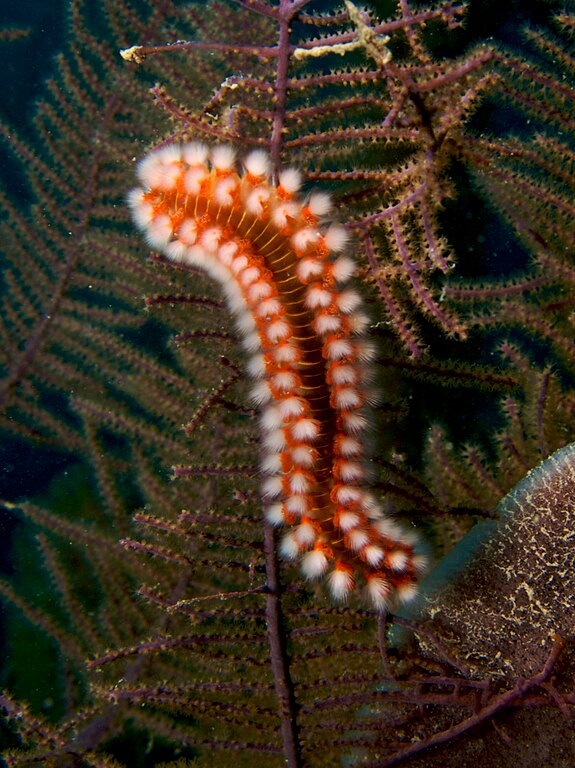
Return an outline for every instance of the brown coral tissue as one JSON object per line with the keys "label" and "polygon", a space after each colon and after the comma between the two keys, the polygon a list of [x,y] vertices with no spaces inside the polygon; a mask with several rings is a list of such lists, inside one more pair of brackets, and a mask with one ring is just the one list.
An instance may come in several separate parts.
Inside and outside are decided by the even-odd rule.
{"label": "brown coral tissue", "polygon": [[[4,61],[0,130],[6,160],[0,169],[0,247],[2,251],[0,358],[2,581],[2,758],[9,767],[127,768],[385,766],[571,766],[575,764],[573,650],[573,535],[575,396],[573,235],[575,220],[575,14],[571,2],[276,0],[161,0],[70,0],[61,20],[52,4],[38,3],[38,15],[6,17],[0,35]],[[245,354],[219,285],[188,263],[171,264],[135,231],[126,202],[138,162],[151,150],[192,142],[232,146],[240,158],[260,149],[269,159],[269,181],[276,186],[285,168],[298,168],[302,211],[330,198],[346,252],[356,264],[354,288],[365,309],[365,341],[374,352],[362,373],[361,448],[369,491],[397,530],[417,529],[424,557],[435,564],[411,607],[376,610],[358,594],[339,602],[280,555],[281,532],[263,519],[260,461],[264,444]],[[330,538],[336,549],[347,533],[335,524]],[[50,29],[60,53],[49,50]]]}

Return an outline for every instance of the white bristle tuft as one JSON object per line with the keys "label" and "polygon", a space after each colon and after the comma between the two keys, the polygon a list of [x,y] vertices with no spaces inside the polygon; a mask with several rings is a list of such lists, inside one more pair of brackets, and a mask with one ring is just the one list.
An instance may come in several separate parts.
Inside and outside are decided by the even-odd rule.
{"label": "white bristle tuft", "polygon": [[317,534],[313,526],[310,522],[305,522],[298,525],[294,528],[294,536],[297,542],[303,547],[308,547],[313,545],[317,538]]}
{"label": "white bristle tuft", "polygon": [[359,341],[354,341],[354,348],[357,356],[360,361],[365,362],[369,362],[373,360],[377,355],[377,351],[375,346],[372,342],[364,340]]}
{"label": "white bristle tuft", "polygon": [[309,579],[314,579],[319,577],[324,574],[328,567],[328,560],[324,553],[320,550],[313,550],[303,555],[301,569],[305,577]]}
{"label": "white bristle tuft", "polygon": [[144,201],[144,191],[140,188],[135,188],[130,191],[127,196],[127,203],[131,210],[133,218],[137,226],[141,229],[147,228],[152,220],[154,215],[154,210],[152,205]]}
{"label": "white bristle tuft", "polygon": [[333,295],[330,291],[318,286],[313,285],[308,288],[306,295],[306,306],[310,309],[328,308],[331,304],[333,299]]}
{"label": "white bristle tuft", "polygon": [[385,517],[385,515],[377,501],[372,495],[365,491],[364,491],[362,503],[362,510],[370,522],[372,523]]}
{"label": "white bristle tuft", "polygon": [[398,585],[396,589],[397,602],[401,604],[405,604],[410,602],[414,600],[418,593],[417,585],[413,582],[407,582],[407,583]]}
{"label": "white bristle tuft", "polygon": [[267,499],[271,499],[279,497],[283,491],[283,486],[281,477],[276,476],[272,476],[265,479],[262,484],[262,496]]}
{"label": "white bristle tuft", "polygon": [[396,542],[399,541],[403,531],[401,525],[394,520],[386,516],[374,523],[374,527],[381,536]]}
{"label": "white bristle tuft", "polygon": [[351,313],[361,305],[362,301],[358,293],[352,289],[346,289],[337,295],[336,302],[337,307],[342,313],[347,314]]}
{"label": "white bristle tuft", "polygon": [[184,188],[187,193],[193,196],[198,196],[201,191],[201,185],[207,177],[207,170],[203,166],[199,167],[193,167],[186,171],[184,175]]}
{"label": "white bristle tuft", "polygon": [[366,315],[360,312],[354,312],[348,316],[347,321],[350,334],[361,335],[369,328],[370,320]]}
{"label": "white bristle tuft", "polygon": [[280,474],[282,471],[281,453],[270,453],[263,457],[262,456],[261,465],[261,469],[264,474],[273,475]]}
{"label": "white bristle tuft", "polygon": [[348,483],[357,483],[365,478],[365,471],[362,465],[357,462],[343,461],[338,461],[338,467],[339,475],[342,481]]}
{"label": "white bristle tuft", "polygon": [[339,225],[334,224],[328,228],[324,235],[324,242],[329,250],[334,253],[338,253],[342,251],[349,241],[349,234],[344,228]]}
{"label": "white bristle tuft", "polygon": [[251,302],[255,304],[271,296],[273,289],[271,285],[264,279],[249,287],[248,296]]}
{"label": "white bristle tuft", "polygon": [[279,452],[285,450],[287,446],[284,430],[280,428],[278,428],[269,431],[262,436],[262,445],[268,450],[275,452]]}
{"label": "white bristle tuft", "polygon": [[401,572],[405,571],[408,566],[409,562],[409,558],[406,552],[399,550],[395,550],[388,553],[387,559],[390,567],[393,571],[397,572]]}
{"label": "white bristle tuft", "polygon": [[190,218],[187,218],[183,220],[178,229],[178,236],[181,241],[187,245],[190,246],[195,244],[197,239],[197,225],[196,221]]}
{"label": "white bristle tuft", "polygon": [[222,284],[222,288],[227,300],[230,311],[236,316],[236,324],[239,329],[244,328],[243,332],[248,334],[254,331],[255,327],[255,323],[252,317],[252,322],[246,321],[241,315],[249,312],[249,308],[246,304],[242,294],[235,283],[229,279],[229,272],[226,267],[219,262],[210,259],[209,264],[205,266],[208,269],[211,276]]}
{"label": "white bristle tuft", "polygon": [[338,524],[341,531],[345,533],[355,528],[360,524],[361,520],[360,516],[357,513],[349,511],[347,512],[344,511],[339,514],[338,519]]}
{"label": "white bristle tuft", "polygon": [[350,547],[354,552],[358,552],[366,547],[369,543],[369,536],[367,532],[361,528],[357,528],[347,532],[347,538]]}
{"label": "white bristle tuft", "polygon": [[423,554],[419,553],[412,556],[411,561],[412,566],[416,572],[416,573],[421,574],[425,573],[429,567],[429,561],[427,556]]}
{"label": "white bristle tuft", "polygon": [[355,585],[353,574],[347,571],[336,568],[328,575],[328,585],[331,593],[334,599],[340,602],[345,601],[353,590]]}
{"label": "white bristle tuft", "polygon": [[237,188],[237,180],[234,176],[230,176],[219,181],[214,188],[214,197],[221,206],[225,208],[230,207],[233,203],[233,194]]}
{"label": "white bristle tuft", "polygon": [[248,266],[249,262],[248,258],[243,254],[241,253],[234,258],[229,265],[230,269],[234,275],[238,275],[241,272]]}
{"label": "white bristle tuft", "polygon": [[[243,294],[235,282],[229,279],[229,272],[227,268],[218,261],[210,259],[209,266],[210,275],[221,283],[223,291],[227,299],[230,311],[234,315],[240,320],[236,324],[239,329],[243,329],[241,332],[249,336],[253,334],[259,338],[256,322],[245,299]],[[250,322],[240,316],[246,313],[250,316]],[[260,351],[262,346],[258,343],[254,351]]]}
{"label": "white bristle tuft", "polygon": [[184,144],[182,148],[182,158],[190,166],[202,165],[206,163],[209,155],[209,150],[207,146],[198,142],[189,142],[191,143]]}
{"label": "white bristle tuft", "polygon": [[382,611],[387,609],[389,604],[390,587],[384,579],[380,577],[373,577],[368,579],[366,587],[367,594],[370,601],[376,609]]}
{"label": "white bristle tuft", "polygon": [[306,493],[310,490],[310,483],[308,477],[303,472],[296,470],[289,475],[289,489],[292,494],[298,495],[302,495]]}
{"label": "white bristle tuft", "polygon": [[292,168],[287,168],[280,172],[279,177],[279,185],[289,194],[294,194],[300,189],[302,182],[301,174],[299,170]]}
{"label": "white bristle tuft", "polygon": [[302,445],[298,446],[295,446],[291,451],[292,460],[296,466],[299,466],[307,468],[311,468],[315,462],[315,453],[314,449],[306,445]]}
{"label": "white bristle tuft", "polygon": [[222,230],[218,227],[212,227],[214,228],[207,229],[202,233],[200,243],[208,253],[215,253],[218,249],[221,240],[223,236]]}
{"label": "white bristle tuft", "polygon": [[340,318],[334,315],[324,314],[319,314],[313,322],[313,327],[317,335],[322,336],[339,331],[341,328],[341,322]]}
{"label": "white bristle tuft", "polygon": [[356,266],[354,262],[349,258],[343,255],[333,262],[332,271],[333,278],[340,283],[345,283],[355,274]]}
{"label": "white bristle tuft", "polygon": [[214,168],[219,171],[227,171],[233,169],[235,162],[235,153],[232,147],[228,145],[220,145],[214,148],[213,148],[210,154],[211,163]]}
{"label": "white bristle tuft", "polygon": [[260,422],[263,429],[269,432],[275,431],[283,425],[283,421],[278,410],[275,405],[266,407],[261,413],[260,418]]}
{"label": "white bristle tuft", "polygon": [[333,394],[335,405],[338,410],[354,410],[361,407],[363,403],[363,399],[359,393],[355,388],[349,387],[343,388],[337,387]]}
{"label": "white bristle tuft", "polygon": [[260,381],[250,390],[250,399],[257,405],[261,405],[272,400],[273,396],[268,384],[267,381]]}
{"label": "white bristle tuft", "polygon": [[294,514],[300,516],[306,515],[309,511],[310,503],[307,495],[295,495],[295,494],[287,497],[284,503],[285,511],[290,514]]}
{"label": "white bristle tuft", "polygon": [[341,386],[355,384],[358,382],[359,374],[357,367],[349,364],[341,363],[334,363],[330,368],[330,374],[333,385],[337,386]]}
{"label": "white bristle tuft", "polygon": [[296,396],[290,396],[277,401],[277,408],[283,420],[287,422],[295,418],[298,418],[305,413],[307,403],[303,398]]}
{"label": "white bristle tuft", "polygon": [[297,362],[300,356],[299,350],[293,342],[283,342],[274,349],[273,354],[274,358],[277,363],[293,363]]}
{"label": "white bristle tuft", "polygon": [[299,556],[300,548],[293,532],[288,532],[282,539],[279,546],[279,553],[283,558],[292,560]]}
{"label": "white bristle tuft", "polygon": [[272,376],[271,383],[273,387],[277,392],[288,393],[293,391],[298,384],[298,378],[292,371],[281,371]]}
{"label": "white bristle tuft", "polygon": [[299,280],[303,283],[307,283],[312,278],[318,277],[324,273],[325,269],[324,264],[319,259],[307,257],[299,261],[296,268]]}
{"label": "white bristle tuft", "polygon": [[408,547],[413,547],[418,544],[419,540],[418,534],[413,530],[407,530],[402,526],[400,529],[400,534],[398,538],[398,542]]}
{"label": "white bristle tuft", "polygon": [[171,238],[173,233],[171,219],[167,214],[162,214],[152,219],[145,232],[145,237],[149,245],[159,250],[164,250]]}
{"label": "white bristle tuft", "polygon": [[173,163],[168,165],[162,165],[158,170],[158,177],[156,181],[156,186],[165,191],[169,191],[175,188],[178,181],[182,174],[182,167],[178,164]]}
{"label": "white bristle tuft", "polygon": [[149,189],[155,186],[156,175],[157,171],[161,164],[156,152],[153,152],[142,159],[138,164],[136,170],[137,177],[142,184]]}
{"label": "white bristle tuft", "polygon": [[207,255],[202,247],[198,245],[195,245],[188,248],[183,259],[186,264],[190,266],[204,268],[206,267]]}
{"label": "white bristle tuft", "polygon": [[300,229],[291,237],[291,242],[296,251],[305,251],[308,246],[313,245],[318,241],[320,234],[318,230],[312,227],[307,227]]}
{"label": "white bristle tuft", "polygon": [[255,150],[247,155],[244,161],[244,166],[248,173],[257,177],[264,177],[269,173],[270,167],[270,159],[266,152],[262,150]]}
{"label": "white bristle tuft", "polygon": [[175,240],[167,244],[164,250],[165,255],[172,261],[176,263],[180,263],[184,262],[187,254],[188,246],[179,240]]}
{"label": "white bristle tuft", "polygon": [[301,206],[295,202],[291,201],[291,202],[282,203],[276,207],[272,214],[272,222],[282,231],[287,225],[289,218],[294,219],[298,218],[301,210]]}
{"label": "white bristle tuft", "polygon": [[345,507],[352,504],[356,504],[361,501],[362,495],[359,489],[344,485],[338,483],[334,488],[336,498],[338,503]]}
{"label": "white bristle tuft", "polygon": [[259,267],[252,266],[247,268],[239,274],[239,281],[243,288],[245,289],[255,282],[259,279],[261,274]]}
{"label": "white bristle tuft", "polygon": [[264,213],[264,205],[269,200],[270,194],[269,188],[259,187],[253,190],[248,196],[245,201],[245,206],[248,212],[260,218]]}
{"label": "white bristle tuft", "polygon": [[324,216],[330,212],[333,206],[332,201],[329,194],[321,192],[315,192],[311,194],[308,205],[310,212],[314,215],[318,217]]}
{"label": "white bristle tuft", "polygon": [[359,413],[351,411],[342,412],[341,417],[344,429],[348,434],[356,435],[364,431],[368,425],[367,419]]}
{"label": "white bristle tuft", "polygon": [[364,548],[363,553],[365,560],[370,567],[375,568],[379,566],[382,561],[384,557],[384,553],[382,549],[374,544],[370,544]]}
{"label": "white bristle tuft", "polygon": [[350,342],[344,338],[335,338],[326,343],[326,351],[329,360],[340,360],[348,357],[353,354],[353,348]]}
{"label": "white bristle tuft", "polygon": [[218,252],[218,257],[220,261],[224,263],[229,268],[232,264],[238,251],[239,247],[237,243],[233,241],[226,241],[219,247]]}
{"label": "white bristle tuft", "polygon": [[160,162],[165,165],[169,165],[173,163],[178,163],[182,158],[182,148],[180,144],[173,142],[155,151],[155,153]]}
{"label": "white bristle tuft", "polygon": [[292,437],[296,440],[303,442],[316,440],[319,433],[319,425],[317,421],[305,418],[303,419],[299,419],[292,425],[291,430]]}
{"label": "white bristle tuft", "polygon": [[266,329],[266,335],[269,341],[273,344],[286,339],[292,335],[292,331],[288,322],[281,320],[274,320]]}
{"label": "white bristle tuft", "polygon": [[362,456],[364,452],[361,442],[354,438],[349,436],[342,436],[338,443],[338,451],[341,456],[345,458],[350,458]]}
{"label": "white bristle tuft", "polygon": [[181,174],[182,168],[179,166],[180,154],[179,146],[174,145],[177,149],[173,150],[169,147],[153,152],[145,158],[138,164],[137,171],[138,177],[144,186],[152,188],[170,189],[174,182],[174,178]]}
{"label": "white bristle tuft", "polygon": [[266,507],[264,511],[265,518],[267,522],[276,527],[284,524],[283,509],[281,504],[273,504]]}
{"label": "white bristle tuft", "polygon": [[254,331],[250,333],[246,333],[242,338],[242,344],[245,350],[250,354],[255,352],[260,353],[262,350],[261,342],[258,331]]}
{"label": "white bristle tuft", "polygon": [[277,298],[263,299],[258,305],[256,309],[257,315],[262,318],[271,318],[279,315],[283,306]]}

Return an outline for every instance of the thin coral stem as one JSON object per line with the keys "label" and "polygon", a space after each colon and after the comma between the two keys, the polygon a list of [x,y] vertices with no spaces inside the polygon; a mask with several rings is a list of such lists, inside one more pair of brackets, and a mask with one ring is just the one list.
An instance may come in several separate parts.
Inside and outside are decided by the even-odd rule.
{"label": "thin coral stem", "polygon": [[286,646],[286,635],[283,624],[280,580],[275,531],[271,525],[266,523],[264,537],[267,581],[266,610],[267,629],[270,651],[270,660],[274,678],[274,683],[279,706],[280,718],[280,727],[284,749],[285,765],[289,768],[299,768],[303,765],[299,748],[298,731],[297,708]]}
{"label": "thin coral stem", "polygon": [[234,3],[247,10],[255,12],[273,19],[277,19],[277,8],[273,8],[266,5],[258,0],[233,0]]}
{"label": "thin coral stem", "polygon": [[394,129],[380,128],[371,126],[364,129],[346,129],[332,130],[321,133],[316,133],[304,136],[285,142],[285,147],[290,148],[327,143],[332,143],[338,141],[356,141],[380,139],[402,139],[406,141],[417,141],[420,137],[420,132],[415,129]]}
{"label": "thin coral stem", "polygon": [[403,318],[396,303],[393,298],[390,288],[380,275],[380,268],[376,258],[372,238],[365,232],[362,237],[365,251],[373,279],[374,279],[386,309],[390,316],[394,327],[409,351],[416,358],[422,354],[422,350],[410,328]]}
{"label": "thin coral stem", "polygon": [[278,15],[278,44],[277,71],[274,89],[275,99],[275,105],[270,146],[271,161],[275,174],[278,174],[280,166],[280,159],[286,115],[287,89],[286,85],[287,81],[290,56],[290,23],[292,16],[290,12],[292,4],[289,0],[281,0]]}
{"label": "thin coral stem", "polygon": [[367,216],[356,222],[350,222],[349,227],[359,226],[365,228],[379,221],[390,219],[396,213],[407,207],[419,202],[420,198],[424,195],[426,188],[426,184],[421,184],[408,195],[402,198],[400,202],[374,214]]}
{"label": "thin coral stem", "polygon": [[432,299],[429,293],[421,282],[418,273],[418,269],[411,259],[397,216],[393,215],[391,219],[392,226],[395,239],[404,270],[410,281],[415,294],[419,299],[423,307],[440,322],[443,328],[449,332],[464,337],[464,330],[446,314]]}

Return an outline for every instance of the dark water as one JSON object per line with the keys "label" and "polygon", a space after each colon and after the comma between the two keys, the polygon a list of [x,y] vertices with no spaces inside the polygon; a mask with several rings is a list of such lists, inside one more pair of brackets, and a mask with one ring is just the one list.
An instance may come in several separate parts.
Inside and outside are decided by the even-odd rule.
{"label": "dark water", "polygon": [[[24,141],[33,139],[31,125],[36,102],[42,93],[46,81],[53,69],[55,56],[63,47],[65,36],[64,12],[65,0],[4,0],[0,5],[0,29],[15,28],[29,31],[25,37],[9,42],[0,43],[2,59],[2,78],[0,84],[0,116]],[[0,444],[0,498],[13,500],[34,494],[46,488],[51,477],[65,466],[69,459],[51,452],[39,452],[37,447],[3,435]],[[24,208],[31,202],[28,188],[19,161],[2,146],[0,153],[0,183],[14,203]],[[4,511],[0,516],[0,547],[4,541],[8,516]]]}
{"label": "dark water", "polygon": [[[64,39],[64,0],[4,0],[0,5],[0,29],[15,28],[29,31],[25,37],[0,43],[2,62],[2,77],[0,83],[0,119],[14,130],[23,140],[29,140],[32,135],[30,128],[36,102],[53,67],[53,58],[62,47]],[[28,443],[3,433],[0,440],[0,500],[16,501],[45,491],[53,477],[70,464],[70,458],[52,451],[43,451]],[[3,144],[0,149],[0,184],[16,205],[25,208],[31,201],[26,182],[19,163]],[[20,524],[20,515],[5,508],[0,508],[0,576],[8,576],[13,572],[12,543],[13,537]],[[3,644],[5,634],[2,630],[5,611],[4,603],[0,601],[0,658],[6,658],[7,652]],[[3,289],[0,277],[0,294]]]}

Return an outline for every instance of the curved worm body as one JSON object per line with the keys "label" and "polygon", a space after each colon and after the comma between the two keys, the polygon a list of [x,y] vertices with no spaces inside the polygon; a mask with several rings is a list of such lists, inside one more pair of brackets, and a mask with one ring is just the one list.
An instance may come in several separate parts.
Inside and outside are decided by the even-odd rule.
{"label": "curved worm body", "polygon": [[234,151],[227,145],[210,150],[200,143],[168,146],[152,152],[137,166],[141,187],[131,191],[128,199],[136,225],[144,232],[147,242],[173,261],[202,269],[221,285],[249,358],[248,371],[255,381],[254,398],[260,409],[262,457],[262,495],[266,519],[272,524],[289,526],[279,546],[282,557],[301,560],[302,573],[309,579],[327,574],[329,589],[336,600],[344,600],[356,587],[356,576],[361,575],[370,603],[383,611],[393,596],[404,602],[415,595],[417,574],[424,566],[422,557],[414,552],[415,536],[384,514],[366,487],[365,440],[367,421],[363,413],[373,351],[363,334],[368,323],[359,294],[347,285],[355,264],[343,253],[347,242],[346,230],[337,225],[324,226],[320,221],[332,207],[328,195],[313,192],[305,201],[297,196],[301,175],[294,169],[283,170],[276,184],[269,177],[269,159],[258,150],[245,157],[243,173],[237,172]]}

